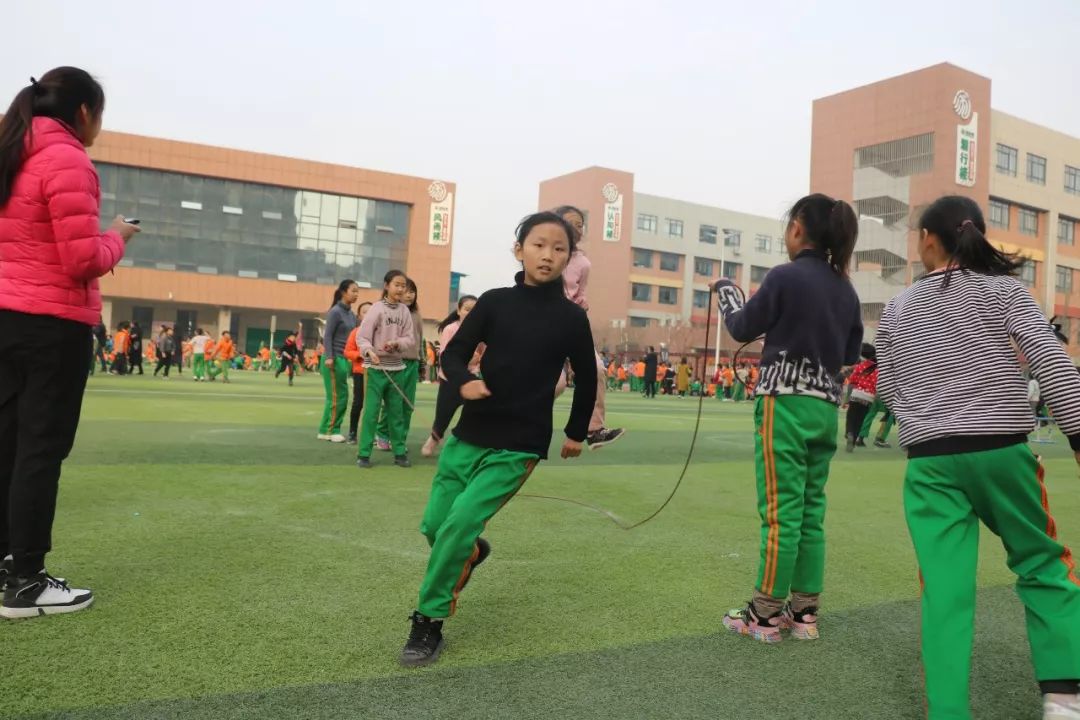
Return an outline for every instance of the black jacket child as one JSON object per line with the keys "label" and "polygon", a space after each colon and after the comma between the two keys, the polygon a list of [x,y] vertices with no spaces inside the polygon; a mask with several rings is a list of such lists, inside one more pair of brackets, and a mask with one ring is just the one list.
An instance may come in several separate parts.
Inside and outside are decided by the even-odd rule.
{"label": "black jacket child", "polygon": [[283,365],[301,361],[301,354],[299,349],[294,340],[287,340],[283,344],[280,350],[281,362]]}
{"label": "black jacket child", "polygon": [[519,271],[515,286],[484,292],[442,354],[442,369],[455,392],[473,377],[467,367],[479,342],[487,344],[479,368],[492,397],[465,403],[454,436],[474,446],[531,453],[546,459],[553,432],[552,414],[556,387],[565,358],[569,358],[576,380],[570,418],[564,430],[568,438],[584,442],[596,397],[597,370],[590,325],[584,310],[565,297],[561,278],[540,286],[526,286]]}

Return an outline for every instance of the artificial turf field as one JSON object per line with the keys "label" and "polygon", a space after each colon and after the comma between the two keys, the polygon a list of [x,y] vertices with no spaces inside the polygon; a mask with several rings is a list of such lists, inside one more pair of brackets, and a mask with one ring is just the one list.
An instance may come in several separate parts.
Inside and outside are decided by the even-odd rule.
{"label": "artificial turf field", "polygon": [[[374,471],[354,467],[355,448],[315,441],[323,391],[318,377],[303,376],[292,389],[266,375],[236,372],[230,385],[99,375],[90,379],[75,449],[64,468],[49,571],[95,589],[96,605],[84,613],[0,624],[0,716],[25,718],[706,718],[895,719],[924,717],[921,672],[917,659],[918,581],[901,508],[902,454],[896,449],[837,454],[829,485],[829,560],[820,641],[766,646],[725,633],[719,622],[724,611],[747,600],[758,562],[751,405],[706,400],[697,451],[682,489],[662,515],[628,533],[597,512],[577,505],[520,497],[509,503],[487,528],[495,553],[473,578],[446,630],[447,646],[437,666],[407,672],[396,665],[428,551],[417,529],[435,463],[417,452],[433,412],[434,387],[422,385],[410,442],[415,467],[403,471],[378,452]],[[629,522],[646,516],[668,495],[686,458],[698,400],[609,395],[609,424],[629,428],[625,440],[576,460],[543,462],[522,491],[565,496],[601,506]],[[1024,632],[1023,614],[996,538],[984,531],[972,693],[975,717],[1020,720],[1041,717]],[[1080,546],[1080,480],[1068,445],[1059,435],[1055,444],[1035,446],[1046,460],[1052,507],[1065,541]],[[570,401],[565,396],[556,407],[556,428],[563,424]]]}

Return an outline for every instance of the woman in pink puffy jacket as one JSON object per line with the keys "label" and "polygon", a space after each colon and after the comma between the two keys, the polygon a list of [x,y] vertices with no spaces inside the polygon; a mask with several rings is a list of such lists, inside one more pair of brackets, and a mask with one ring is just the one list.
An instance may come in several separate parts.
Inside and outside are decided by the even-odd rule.
{"label": "woman in pink puffy jacket", "polygon": [[12,618],[71,612],[86,608],[94,601],[90,590],[75,589],[46,573],[44,559],[49,550],[62,461],[72,449],[87,377],[86,359],[92,351],[91,330],[102,312],[98,279],[117,265],[137,227],[117,217],[107,232],[101,233],[99,179],[86,151],[100,132],[105,99],[102,86],[83,70],[61,66],[19,91],[0,124],[0,559],[0,584],[4,589],[0,616]]}

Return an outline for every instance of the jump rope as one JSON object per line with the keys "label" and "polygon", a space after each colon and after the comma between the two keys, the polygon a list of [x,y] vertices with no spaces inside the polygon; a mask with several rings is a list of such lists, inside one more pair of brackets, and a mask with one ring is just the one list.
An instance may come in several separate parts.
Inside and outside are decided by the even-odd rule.
{"label": "jump rope", "polygon": [[[625,522],[612,512],[601,507],[584,501],[560,496],[529,493],[518,493],[516,497],[523,497],[567,503],[592,510],[604,516],[621,530],[629,531],[642,526],[654,519],[667,507],[677,494],[685,478],[693,458],[700,429],[705,393],[701,392],[699,399],[691,441],[683,467],[671,491],[659,507],[642,520],[632,523]],[[712,295],[715,288],[710,285],[707,307],[705,354],[708,358],[709,344],[709,335],[712,325],[711,319],[713,306]],[[381,368],[387,379],[411,410],[415,410],[413,404],[385,369]],[[745,348],[762,338],[756,338],[739,347],[734,354],[732,362],[734,366]],[[719,346],[719,334],[716,340]],[[741,295],[741,290],[736,287]]]}

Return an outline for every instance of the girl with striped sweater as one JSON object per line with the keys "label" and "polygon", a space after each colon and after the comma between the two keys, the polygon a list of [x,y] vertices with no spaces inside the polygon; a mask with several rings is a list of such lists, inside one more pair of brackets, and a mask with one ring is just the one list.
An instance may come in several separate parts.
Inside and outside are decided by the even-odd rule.
{"label": "girl with striped sweater", "polygon": [[918,251],[928,273],[886,305],[876,337],[879,370],[878,395],[900,422],[899,438],[908,455],[903,504],[922,579],[922,651],[930,720],[970,718],[969,683],[976,597],[976,574],[980,520],[1004,542],[1009,566],[1018,577],[1017,594],[1025,606],[1032,660],[1045,700],[1045,718],[1080,719],[1080,582],[1070,550],[1058,540],[1039,460],[1027,446],[1027,436],[1036,424],[1014,344],[1027,360],[1058,423],[1080,460],[1080,378],[1029,290],[1014,276],[1023,259],[1003,253],[988,242],[982,213],[974,200],[948,195],[928,206],[919,223]]}

